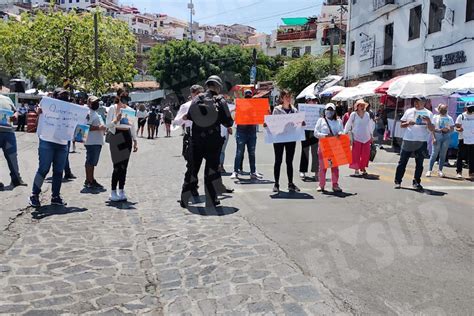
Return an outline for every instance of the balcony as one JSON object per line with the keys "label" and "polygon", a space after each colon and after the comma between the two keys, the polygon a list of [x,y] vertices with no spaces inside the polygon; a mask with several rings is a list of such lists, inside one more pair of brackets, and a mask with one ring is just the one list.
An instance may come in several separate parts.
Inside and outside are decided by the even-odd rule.
{"label": "balcony", "polygon": [[380,11],[380,14],[384,14],[390,10],[394,9],[398,4],[398,0],[373,0],[373,10],[376,11]]}
{"label": "balcony", "polygon": [[317,30],[307,30],[305,31],[297,31],[285,33],[281,33],[277,34],[277,41],[282,41],[301,40],[309,40],[316,39]]}
{"label": "balcony", "polygon": [[389,55],[391,56],[386,56],[385,51],[385,47],[380,47],[375,49],[374,58],[373,56],[371,67],[372,72],[381,72],[387,70],[391,70],[395,69],[395,65],[393,65],[393,60],[391,54]]}

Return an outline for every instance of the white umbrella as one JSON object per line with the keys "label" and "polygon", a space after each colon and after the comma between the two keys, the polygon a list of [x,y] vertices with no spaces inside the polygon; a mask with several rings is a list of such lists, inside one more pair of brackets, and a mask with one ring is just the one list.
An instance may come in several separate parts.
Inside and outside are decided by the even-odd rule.
{"label": "white umbrella", "polygon": [[470,73],[465,74],[451,81],[450,81],[441,87],[442,90],[449,94],[456,93],[474,93],[474,72],[470,72]]}
{"label": "white umbrella", "polygon": [[408,75],[401,78],[392,84],[388,90],[387,94],[394,97],[406,99],[411,98],[439,96],[444,95],[444,92],[440,88],[448,81],[438,76],[429,74],[411,74],[413,75]]}
{"label": "white umbrella", "polygon": [[334,97],[333,96],[332,100],[337,101],[343,101],[354,100],[358,99],[372,96],[376,96],[375,89],[379,87],[383,82],[379,81],[371,81],[362,83],[355,87],[345,88]]}
{"label": "white umbrella", "polygon": [[327,88],[318,95],[321,97],[331,97],[340,92],[345,88],[341,86],[333,86],[328,88]]}
{"label": "white umbrella", "polygon": [[334,75],[330,75],[320,80],[315,87],[314,94],[317,95],[326,89],[330,87],[334,86],[342,80],[343,78],[342,76]]}
{"label": "white umbrella", "polygon": [[315,87],[318,82],[314,82],[305,88],[296,98],[297,99],[305,98],[309,93],[314,94]]}

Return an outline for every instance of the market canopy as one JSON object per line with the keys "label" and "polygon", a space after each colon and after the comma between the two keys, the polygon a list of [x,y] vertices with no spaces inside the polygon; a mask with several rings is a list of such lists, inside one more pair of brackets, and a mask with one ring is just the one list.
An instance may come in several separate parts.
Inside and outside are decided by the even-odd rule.
{"label": "market canopy", "polygon": [[452,93],[474,93],[474,72],[470,72],[470,73],[465,74],[456,78],[456,79],[450,81],[441,87],[441,89],[447,93],[451,94]]}
{"label": "market canopy", "polygon": [[374,90],[379,87],[383,82],[379,81],[368,81],[370,82],[365,82],[358,85],[359,86],[353,87],[345,88],[334,97],[333,96],[332,100],[337,101],[343,101],[354,100],[367,97],[376,96],[377,94]]}
{"label": "market canopy", "polygon": [[300,99],[304,98],[309,95],[313,95],[313,94],[317,96],[326,89],[335,85],[341,81],[342,80],[342,76],[332,75],[330,75],[318,81],[311,84],[304,89],[296,98],[296,99]]}
{"label": "market canopy", "polygon": [[407,75],[401,78],[392,84],[388,90],[387,94],[394,97],[406,99],[413,98],[424,97],[426,98],[436,96],[441,96],[445,94],[440,88],[448,81],[438,76],[430,74],[421,74],[417,74]]}
{"label": "market canopy", "polygon": [[308,18],[298,17],[294,18],[282,18],[283,23],[288,26],[301,26],[307,24],[309,20]]}
{"label": "market canopy", "polygon": [[375,92],[379,94],[386,94],[388,90],[391,86],[394,83],[400,79],[404,77],[405,76],[397,76],[383,83],[382,85],[375,89]]}

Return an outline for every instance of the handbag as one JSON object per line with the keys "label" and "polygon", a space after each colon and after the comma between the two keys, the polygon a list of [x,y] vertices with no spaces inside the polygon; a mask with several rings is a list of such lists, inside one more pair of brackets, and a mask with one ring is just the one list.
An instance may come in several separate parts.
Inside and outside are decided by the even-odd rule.
{"label": "handbag", "polygon": [[110,131],[109,131],[108,130],[105,136],[105,141],[106,143],[110,143],[111,141],[111,139],[113,135]]}
{"label": "handbag", "polygon": [[370,156],[369,158],[370,162],[373,162],[375,158],[377,153],[377,149],[375,144],[372,141],[371,146],[370,152]]}

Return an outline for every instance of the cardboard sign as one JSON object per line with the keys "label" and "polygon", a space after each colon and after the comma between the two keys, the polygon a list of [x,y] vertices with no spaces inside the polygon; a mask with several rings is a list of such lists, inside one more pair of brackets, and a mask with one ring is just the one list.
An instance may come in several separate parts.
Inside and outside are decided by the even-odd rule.
{"label": "cardboard sign", "polygon": [[236,110],[235,123],[238,125],[256,125],[263,124],[265,115],[269,115],[269,110],[270,108],[268,99],[264,98],[258,99],[236,99]]}
{"label": "cardboard sign", "polygon": [[305,129],[308,130],[314,130],[317,122],[319,118],[323,117],[325,109],[325,105],[315,104],[299,104],[298,107],[299,112],[301,112],[305,113],[305,122],[306,124]]}
{"label": "cardboard sign", "polygon": [[305,140],[305,136],[304,127],[301,125],[304,120],[304,113],[300,112],[300,113],[289,114],[283,115],[269,115],[265,116],[265,123],[268,125],[265,129],[265,142],[268,144],[277,143],[281,143]]}
{"label": "cardboard sign", "polygon": [[319,147],[323,156],[324,165],[326,169],[329,168],[345,165],[352,163],[352,154],[350,144],[350,139],[349,135],[342,135],[338,137],[331,137],[323,138],[319,140]]}

